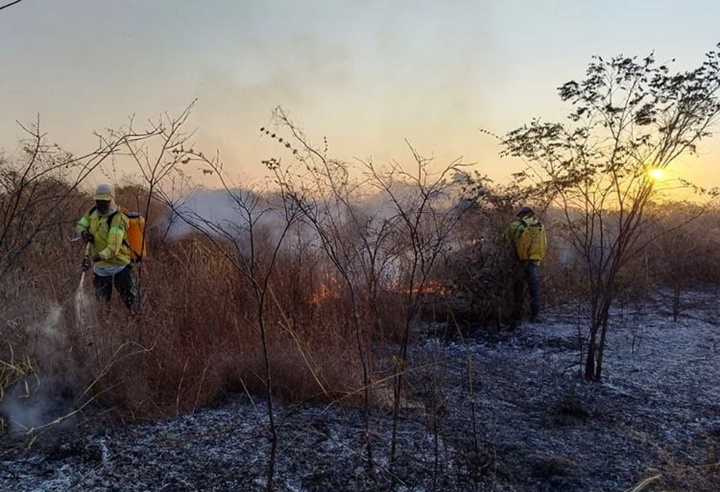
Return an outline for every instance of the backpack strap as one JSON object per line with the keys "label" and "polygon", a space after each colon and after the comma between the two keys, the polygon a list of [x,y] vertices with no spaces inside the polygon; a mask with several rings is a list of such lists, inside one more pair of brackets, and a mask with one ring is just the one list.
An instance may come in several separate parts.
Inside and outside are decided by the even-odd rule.
{"label": "backpack strap", "polygon": [[[115,216],[121,211],[118,207],[116,210],[107,216],[107,221],[108,227],[110,227]],[[97,210],[97,208],[94,204],[88,211],[87,213],[88,217]]]}
{"label": "backpack strap", "polygon": [[520,219],[518,224],[516,228],[515,229],[514,240],[518,240],[520,236],[529,226],[529,225],[524,219]]}
{"label": "backpack strap", "polygon": [[[119,207],[116,210],[107,216],[107,220],[108,228],[110,228],[115,217],[119,212],[122,213]],[[132,249],[127,239],[127,232],[126,230],[122,241],[123,245],[124,245],[132,250]],[[98,209],[94,204],[89,210],[87,214],[90,215]]]}

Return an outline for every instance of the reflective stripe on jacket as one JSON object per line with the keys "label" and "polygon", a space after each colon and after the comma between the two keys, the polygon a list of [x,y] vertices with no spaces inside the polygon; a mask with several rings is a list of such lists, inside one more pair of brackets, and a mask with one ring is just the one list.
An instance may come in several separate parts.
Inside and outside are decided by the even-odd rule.
{"label": "reflective stripe on jacket", "polygon": [[92,254],[97,254],[103,259],[95,264],[98,268],[104,268],[130,264],[132,255],[127,243],[126,233],[128,225],[128,218],[118,210],[112,217],[112,223],[108,225],[107,220],[111,214],[102,215],[96,210],[85,214],[79,221],[75,229],[79,235],[86,230],[90,231],[94,238],[91,248]]}

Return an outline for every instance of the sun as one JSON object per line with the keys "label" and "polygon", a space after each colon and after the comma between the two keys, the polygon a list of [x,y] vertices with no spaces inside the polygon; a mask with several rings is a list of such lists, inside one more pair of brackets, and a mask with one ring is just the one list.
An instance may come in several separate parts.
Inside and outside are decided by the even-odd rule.
{"label": "sun", "polygon": [[657,168],[652,168],[648,170],[648,174],[651,179],[655,181],[658,181],[663,179],[664,175],[665,174],[663,169]]}

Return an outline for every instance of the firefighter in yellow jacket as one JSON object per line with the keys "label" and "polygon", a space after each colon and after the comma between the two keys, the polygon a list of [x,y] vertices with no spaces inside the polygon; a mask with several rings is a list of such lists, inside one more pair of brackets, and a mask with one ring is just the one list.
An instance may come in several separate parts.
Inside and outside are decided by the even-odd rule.
{"label": "firefighter in yellow jacket", "polygon": [[515,325],[521,321],[526,294],[529,290],[531,312],[530,319],[531,323],[539,322],[539,317],[541,305],[540,288],[540,277],[539,266],[545,255],[547,237],[544,226],[536,217],[531,207],[523,206],[517,214],[517,220],[513,221],[503,235],[504,240],[511,245],[516,262],[516,267],[513,276],[515,305],[513,316]]}
{"label": "firefighter in yellow jacket", "polygon": [[93,272],[93,282],[97,298],[109,303],[112,296],[113,284],[127,308],[131,308],[136,300],[137,294],[132,275],[132,267],[131,263],[132,253],[127,241],[128,218],[119,209],[115,201],[114,186],[107,184],[99,184],[96,189],[94,195],[95,204],[78,222],[76,230],[85,242],[90,244],[90,258],[83,259],[83,268],[87,270],[92,266]]}

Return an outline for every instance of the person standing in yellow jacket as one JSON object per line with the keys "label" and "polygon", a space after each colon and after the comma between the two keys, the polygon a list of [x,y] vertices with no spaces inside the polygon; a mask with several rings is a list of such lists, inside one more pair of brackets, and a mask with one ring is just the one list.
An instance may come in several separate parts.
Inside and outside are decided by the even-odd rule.
{"label": "person standing in yellow jacket", "polygon": [[523,317],[523,309],[527,292],[529,291],[531,312],[530,323],[536,323],[540,321],[541,298],[540,287],[540,263],[544,259],[547,239],[544,226],[536,217],[532,208],[524,205],[517,214],[517,219],[510,224],[503,235],[504,241],[510,245],[515,259],[515,269],[513,273],[514,295],[513,325],[519,324]]}
{"label": "person standing in yellow jacket", "polygon": [[127,239],[128,218],[119,209],[115,201],[114,189],[112,185],[106,184],[99,184],[96,189],[94,195],[95,204],[79,221],[76,227],[77,232],[85,242],[90,244],[90,257],[83,260],[83,268],[87,270],[92,266],[94,276],[93,281],[96,297],[106,303],[110,302],[114,285],[127,308],[132,308],[137,298],[137,294],[132,275],[131,252]]}

